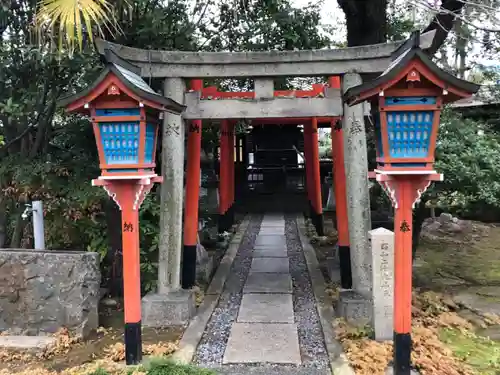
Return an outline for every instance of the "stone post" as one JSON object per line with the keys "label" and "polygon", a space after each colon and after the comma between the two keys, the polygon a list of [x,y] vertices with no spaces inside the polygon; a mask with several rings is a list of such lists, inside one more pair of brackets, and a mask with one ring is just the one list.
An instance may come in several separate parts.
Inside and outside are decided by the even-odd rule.
{"label": "stone post", "polygon": [[371,245],[372,261],[372,280],[373,290],[372,294],[373,312],[373,325],[375,333],[375,339],[381,341],[393,339],[394,303],[394,233],[384,228],[378,228],[369,232]]}
{"label": "stone post", "polygon": [[[345,176],[346,180],[347,211],[352,277],[352,290],[341,290],[339,297],[338,313],[350,323],[363,325],[372,322],[373,308],[371,299],[372,295],[372,264],[368,233],[371,229],[371,224],[366,136],[364,120],[364,107],[362,103],[351,107],[344,104],[344,113],[342,126],[343,136]],[[356,86],[362,83],[360,75],[355,73],[348,73],[343,76],[342,91],[346,92],[350,87]]]}
{"label": "stone post", "polygon": [[[184,324],[191,318],[195,311],[194,296],[191,291],[181,289],[180,278],[182,250],[183,187],[184,165],[184,147],[185,127],[182,117],[165,111],[163,115],[161,165],[164,182],[161,186],[160,227],[159,250],[157,293],[148,294],[144,297],[142,306],[143,326],[152,327],[161,327]],[[185,85],[182,78],[166,78],[164,82],[164,95],[180,103],[184,102]]]}
{"label": "stone post", "polygon": [[[162,138],[162,157],[161,164],[164,180],[161,189],[159,255],[158,274],[158,290],[160,294],[180,288],[180,270],[182,247],[182,220],[183,200],[184,144],[185,127],[181,116],[164,111]],[[185,86],[182,78],[167,78],[164,82],[164,96],[170,98],[182,104],[185,90]]]}
{"label": "stone post", "polygon": [[[344,109],[343,127],[344,143],[344,159],[346,175],[347,207],[350,244],[351,261],[353,280],[353,289],[365,297],[370,297],[371,291],[371,257],[368,239],[368,232],[371,228],[370,203],[368,182],[368,172],[367,149],[363,105],[361,104],[350,107],[345,104]],[[353,73],[348,73],[343,76],[342,89],[345,93],[349,88],[361,84],[362,80],[359,74]]]}
{"label": "stone post", "polygon": [[326,204],[324,211],[335,211],[336,207],[335,194],[334,188],[333,179],[332,177],[327,177],[326,181],[328,188],[328,196]]}

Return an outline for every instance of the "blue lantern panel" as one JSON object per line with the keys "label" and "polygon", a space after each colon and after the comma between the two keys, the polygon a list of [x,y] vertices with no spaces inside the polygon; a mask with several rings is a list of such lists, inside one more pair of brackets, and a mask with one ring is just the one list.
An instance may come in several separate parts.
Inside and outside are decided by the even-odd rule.
{"label": "blue lantern panel", "polygon": [[150,124],[150,123],[146,125],[146,134],[145,149],[144,162],[146,163],[150,163],[154,162],[153,158],[154,154],[155,139],[157,132],[156,133],[157,126],[154,124]]}
{"label": "blue lantern panel", "polygon": [[389,140],[389,146],[390,156],[396,158],[422,158],[428,156],[431,135],[432,131],[434,111],[395,111],[393,112],[387,112],[387,124]]}
{"label": "blue lantern panel", "polygon": [[131,164],[137,164],[139,160],[138,156],[140,127],[139,122],[124,122],[120,123],[100,123],[99,125],[101,137],[106,163],[110,165]]}

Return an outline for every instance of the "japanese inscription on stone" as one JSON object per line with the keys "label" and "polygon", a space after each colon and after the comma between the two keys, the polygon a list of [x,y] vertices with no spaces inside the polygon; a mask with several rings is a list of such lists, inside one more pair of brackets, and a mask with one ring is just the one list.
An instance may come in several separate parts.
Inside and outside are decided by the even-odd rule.
{"label": "japanese inscription on stone", "polygon": [[372,251],[373,281],[373,321],[375,332],[375,338],[378,340],[391,340],[393,332],[393,314],[394,304],[393,300],[394,290],[394,233],[384,228],[378,228],[370,232]]}

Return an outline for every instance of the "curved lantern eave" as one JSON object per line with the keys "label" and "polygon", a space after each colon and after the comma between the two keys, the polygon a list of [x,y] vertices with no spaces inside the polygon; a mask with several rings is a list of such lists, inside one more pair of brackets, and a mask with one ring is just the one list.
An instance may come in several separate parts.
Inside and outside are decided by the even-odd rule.
{"label": "curved lantern eave", "polygon": [[185,110],[185,106],[154,92],[139,75],[127,66],[121,66],[112,61],[103,70],[97,79],[86,89],[74,95],[64,98],[59,102],[59,106],[63,106],[69,112],[76,112],[90,116],[96,141],[102,173],[101,177],[109,180],[143,178],[150,178],[155,176],[157,142],[161,113],[166,111],[178,114]]}
{"label": "curved lantern eave", "polygon": [[412,42],[406,50],[399,51],[390,67],[382,74],[374,80],[349,89],[344,95],[344,99],[350,106],[370,100],[375,126],[378,172],[392,172],[412,174],[419,173],[434,173],[434,154],[441,111],[444,104],[471,96],[478,91],[479,85],[459,79],[438,67],[418,46],[418,42]]}

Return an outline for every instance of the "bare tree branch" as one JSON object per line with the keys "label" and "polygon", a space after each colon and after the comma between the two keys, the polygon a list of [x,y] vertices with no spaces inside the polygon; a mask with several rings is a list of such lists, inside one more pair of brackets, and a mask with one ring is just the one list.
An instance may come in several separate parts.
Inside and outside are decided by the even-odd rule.
{"label": "bare tree branch", "polygon": [[453,26],[456,14],[460,13],[466,3],[460,0],[442,0],[442,2],[439,11],[435,14],[433,19],[424,31],[424,33],[429,31],[436,30],[436,33],[431,46],[427,51],[430,55],[434,55],[444,43]]}
{"label": "bare tree branch", "polygon": [[[458,13],[450,10],[441,8],[437,9],[433,7],[424,1],[422,0],[412,0],[412,3],[416,5],[416,6],[420,6],[430,11],[434,14],[435,20],[442,25],[439,21],[439,15],[442,14],[449,15],[455,19],[459,19],[463,22],[479,30],[496,33],[500,33],[500,28],[494,28],[482,26],[467,19],[467,17],[462,16],[459,11]],[[484,11],[490,12],[492,11],[485,8]],[[459,2],[466,3],[465,1],[461,0]]]}

